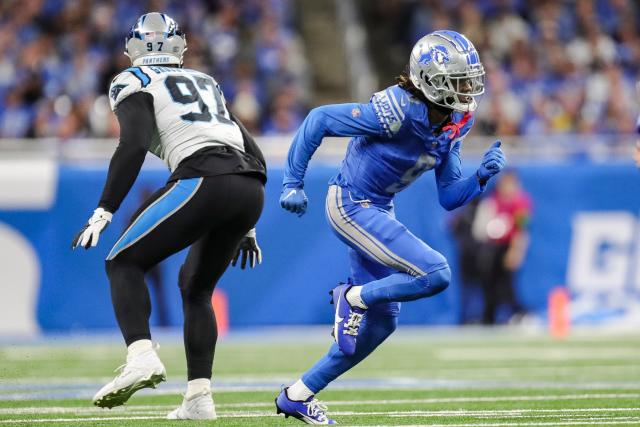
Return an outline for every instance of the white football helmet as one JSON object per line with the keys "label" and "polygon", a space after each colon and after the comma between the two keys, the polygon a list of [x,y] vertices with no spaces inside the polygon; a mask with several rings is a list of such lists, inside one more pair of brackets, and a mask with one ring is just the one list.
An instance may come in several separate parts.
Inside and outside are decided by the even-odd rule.
{"label": "white football helmet", "polygon": [[133,66],[171,64],[182,65],[184,53],[187,49],[185,36],[180,30],[177,23],[170,17],[163,13],[153,12],[142,15],[131,29],[126,38],[125,53],[130,59]]}
{"label": "white football helmet", "polygon": [[454,31],[435,31],[421,38],[415,45],[411,53],[409,68],[410,79],[417,88],[424,94],[427,99],[435,104],[458,111],[471,112],[477,108],[478,103],[477,98],[484,93],[484,70],[475,47],[465,36]]}

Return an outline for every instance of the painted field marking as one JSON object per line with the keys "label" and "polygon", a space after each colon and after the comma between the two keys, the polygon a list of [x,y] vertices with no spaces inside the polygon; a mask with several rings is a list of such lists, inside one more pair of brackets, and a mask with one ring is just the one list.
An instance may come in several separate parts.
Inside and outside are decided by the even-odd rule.
{"label": "painted field marking", "polygon": [[[442,398],[408,399],[368,400],[357,400],[325,401],[324,403],[330,406],[349,406],[395,404],[416,404],[449,403],[496,402],[521,401],[544,401],[567,400],[604,399],[640,398],[640,393],[618,393],[614,394],[584,394],[550,395],[515,396],[483,397],[479,396]],[[32,407],[10,408],[0,408],[0,414],[39,413],[43,414],[73,412],[94,412],[101,413],[107,410],[90,407],[61,407]],[[161,410],[173,409],[175,405],[132,405],[110,409],[114,411]],[[247,403],[238,403],[216,404],[217,409],[229,408],[273,407],[273,402],[249,402]]]}
{"label": "painted field marking", "polygon": [[[334,401],[328,400],[323,402],[329,406],[346,406],[396,404],[424,404],[447,403],[499,402],[518,401],[543,401],[566,400],[605,399],[636,398],[640,398],[640,393],[627,393],[625,394],[590,394],[527,396],[478,397],[427,398],[423,399],[401,399],[379,400],[368,400]],[[265,407],[271,407],[274,403],[258,402],[253,403],[246,403],[218,404],[215,407],[224,408]]]}
{"label": "painted field marking", "polygon": [[[586,421],[548,422],[519,422],[515,424],[513,423],[483,423],[461,424],[420,424],[402,425],[402,427],[503,427],[526,426],[550,426],[552,427],[566,425],[594,425],[598,426],[605,425],[617,425],[624,424],[637,425],[640,419],[636,420],[604,421],[594,421],[596,422]],[[364,426],[352,425],[349,427],[389,427],[386,425],[368,425]]]}
{"label": "painted field marking", "polygon": [[[471,416],[486,417],[521,416],[525,414],[532,414],[538,416],[545,416],[540,414],[547,414],[546,416],[588,416],[592,414],[623,412],[640,412],[640,407],[633,407],[629,408],[572,408],[536,409],[478,410],[449,410],[427,411],[414,410],[406,411],[331,411],[332,415],[344,416],[357,415],[381,415],[393,417],[404,417],[425,416],[440,417]],[[69,408],[73,411],[62,412],[63,406],[54,408],[16,408],[20,409],[45,409],[45,411],[19,412],[2,412],[8,415],[31,414],[37,414],[82,413],[94,415],[113,411],[105,409]],[[221,417],[236,417],[275,416],[274,412],[253,411],[239,412],[223,412],[217,414]],[[157,406],[144,406],[146,414],[152,415],[160,411],[166,411],[176,407],[167,405]],[[116,411],[123,415],[129,413],[123,409]],[[132,410],[132,416],[124,418],[137,419]],[[49,409],[55,409],[48,413]],[[103,417],[109,419],[114,417]],[[75,409],[82,409],[80,412]]]}
{"label": "painted field marking", "polygon": [[523,414],[556,413],[560,415],[586,413],[584,414],[595,413],[622,412],[640,412],[640,407],[635,408],[571,408],[549,409],[526,409],[504,410],[489,410],[485,411],[481,410],[473,411],[458,410],[452,411],[397,411],[373,412],[365,412],[371,415],[381,415],[385,414],[391,417],[420,416],[459,416],[463,415],[470,416],[501,416],[505,415],[508,416],[512,414],[517,415]]}
{"label": "painted field marking", "polygon": [[[511,367],[482,365],[482,371],[490,373],[481,377],[492,377],[498,373],[508,376],[516,375],[520,377],[533,374],[537,375],[542,374],[553,375],[559,373],[580,373],[584,371],[601,374],[625,372],[624,373],[634,372],[638,375],[636,381],[640,381],[640,364],[637,360],[637,353],[632,363],[620,363],[583,365],[551,364],[515,366]],[[9,386],[19,384],[50,384],[58,386],[69,385],[92,385],[110,380],[113,378],[100,376],[90,377],[86,376],[80,377],[51,377],[45,378],[35,376],[28,378],[20,378],[6,379],[0,388],[5,389]],[[481,373],[478,366],[460,367],[452,367],[453,364],[444,364],[440,366],[424,367],[425,376],[421,378],[431,378],[434,374],[452,376],[468,375],[470,373]],[[257,376],[253,375],[232,377],[223,375],[218,376],[217,380],[223,383],[227,382],[242,383],[273,381],[279,381],[283,379],[296,377],[297,372],[282,372],[276,376],[272,375]],[[385,369],[386,377],[401,376],[408,370],[394,370]]]}
{"label": "painted field marking", "polygon": [[[497,388],[518,390],[526,388],[577,388],[587,391],[596,391],[600,389],[613,389],[635,391],[640,388],[640,382],[618,383],[575,383],[557,382],[553,383],[525,382],[520,381],[511,386],[502,382],[489,383],[485,382],[464,382],[436,381],[422,382],[409,379],[396,379],[395,382],[380,381],[366,382],[360,381],[338,382],[334,385],[333,390],[382,390],[398,391],[407,390],[428,392],[441,389],[452,390],[484,390]],[[0,401],[21,401],[55,399],[84,399],[89,400],[94,393],[93,388],[75,389],[30,391],[16,392],[0,391]],[[252,386],[223,386],[217,385],[213,393],[275,392],[279,386],[272,385]],[[144,396],[177,395],[184,391],[183,385],[172,387],[163,385],[161,389],[149,390],[142,390],[139,394]],[[506,399],[490,397],[488,401],[501,401],[496,399]],[[528,400],[528,395],[514,400]],[[439,399],[432,403],[442,403]],[[546,396],[539,400],[547,400]],[[570,397],[577,399],[581,397]]]}
{"label": "painted field marking", "polygon": [[[630,420],[626,417],[623,419],[618,419],[614,416],[607,421],[595,420],[579,420],[544,422],[518,422],[515,425],[513,422],[505,423],[476,423],[454,424],[427,424],[432,427],[491,427],[512,426],[516,425],[523,426],[547,426],[570,425],[598,425],[621,424],[631,424],[640,422],[640,416]],[[154,419],[165,419],[165,416],[135,416],[131,417],[102,417],[80,418],[57,418],[29,419],[23,420],[19,419],[15,419],[0,420],[0,424],[19,423],[45,423],[76,422],[99,421],[151,420]],[[242,413],[231,413],[227,414],[218,414],[218,418],[252,418],[275,417],[282,417],[273,413],[250,413],[246,414]],[[388,415],[384,412],[377,413],[357,412],[345,412],[341,413],[336,413],[331,415],[354,416]],[[406,416],[414,416],[411,413]]]}

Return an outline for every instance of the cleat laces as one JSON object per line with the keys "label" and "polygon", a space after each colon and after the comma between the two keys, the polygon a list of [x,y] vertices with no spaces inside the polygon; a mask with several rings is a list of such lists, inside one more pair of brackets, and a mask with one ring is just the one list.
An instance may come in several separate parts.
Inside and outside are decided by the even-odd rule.
{"label": "cleat laces", "polygon": [[320,402],[319,400],[314,398],[310,402],[306,402],[302,403],[307,407],[307,414],[311,417],[323,423],[327,419],[326,414],[328,407]]}
{"label": "cleat laces", "polygon": [[363,318],[363,314],[355,313],[356,312],[351,312],[348,319],[345,323],[345,328],[342,334],[349,335],[356,337],[357,336],[360,325]]}

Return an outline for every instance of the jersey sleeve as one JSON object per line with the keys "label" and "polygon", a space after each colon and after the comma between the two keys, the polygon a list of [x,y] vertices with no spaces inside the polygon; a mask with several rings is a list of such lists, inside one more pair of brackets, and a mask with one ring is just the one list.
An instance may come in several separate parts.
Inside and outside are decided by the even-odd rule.
{"label": "jersey sleeve", "polygon": [[149,93],[139,92],[125,98],[116,112],[120,127],[120,140],[109,166],[106,182],[98,206],[112,213],[117,211],[135,181],[144,161],[147,151],[150,146],[154,129],[156,128],[153,98]]}
{"label": "jersey sleeve", "polygon": [[410,112],[410,95],[402,89],[397,86],[393,86],[375,93],[371,99],[370,103],[373,107],[376,116],[380,125],[383,130],[385,137],[392,138],[405,128],[406,119]]}
{"label": "jersey sleeve", "polygon": [[112,81],[109,90],[109,98],[112,111],[115,111],[119,104],[125,99],[131,95],[142,90],[151,82],[151,78],[139,67],[131,67],[116,76]]}
{"label": "jersey sleeve", "polygon": [[301,186],[310,160],[325,136],[344,136],[348,137],[363,136],[372,136],[381,137],[386,134],[377,118],[371,103],[365,104],[350,103],[329,105],[314,108],[305,119],[296,134],[288,153],[283,184]]}
{"label": "jersey sleeve", "polygon": [[461,140],[453,144],[452,148],[435,172],[439,201],[444,208],[448,210],[453,210],[468,203],[474,198],[485,190],[486,184],[481,184],[476,174],[465,178],[462,174],[462,163],[460,153]]}

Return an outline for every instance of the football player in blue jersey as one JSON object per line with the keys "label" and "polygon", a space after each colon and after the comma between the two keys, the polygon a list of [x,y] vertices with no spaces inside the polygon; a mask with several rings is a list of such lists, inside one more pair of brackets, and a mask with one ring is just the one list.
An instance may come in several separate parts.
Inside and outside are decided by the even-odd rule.
{"label": "football player in blue jersey", "polygon": [[446,289],[452,276],[446,258],[410,232],[394,215],[393,198],[427,170],[434,169],[440,203],[447,211],[462,206],[484,191],[488,180],[506,166],[499,140],[486,152],[476,173],[468,177],[462,176],[460,150],[462,141],[472,126],[478,98],[484,91],[484,70],[474,45],[464,36],[453,31],[436,31],[420,39],[411,52],[408,72],[398,77],[398,84],[374,94],[369,103],[329,105],[313,109],[298,130],[288,154],[280,203],[283,208],[302,216],[307,209],[307,198],[303,189],[305,172],[311,157],[325,136],[352,136],[339,173],[331,179],[326,202],[326,216],[333,231],[348,247],[351,269],[350,283],[338,285],[331,293],[335,307],[334,344],[324,356],[294,384],[282,390],[276,399],[277,411],[311,424],[335,424],[326,415],[327,408],[313,397],[332,381],[364,359],[395,330],[401,302],[430,297]]}

